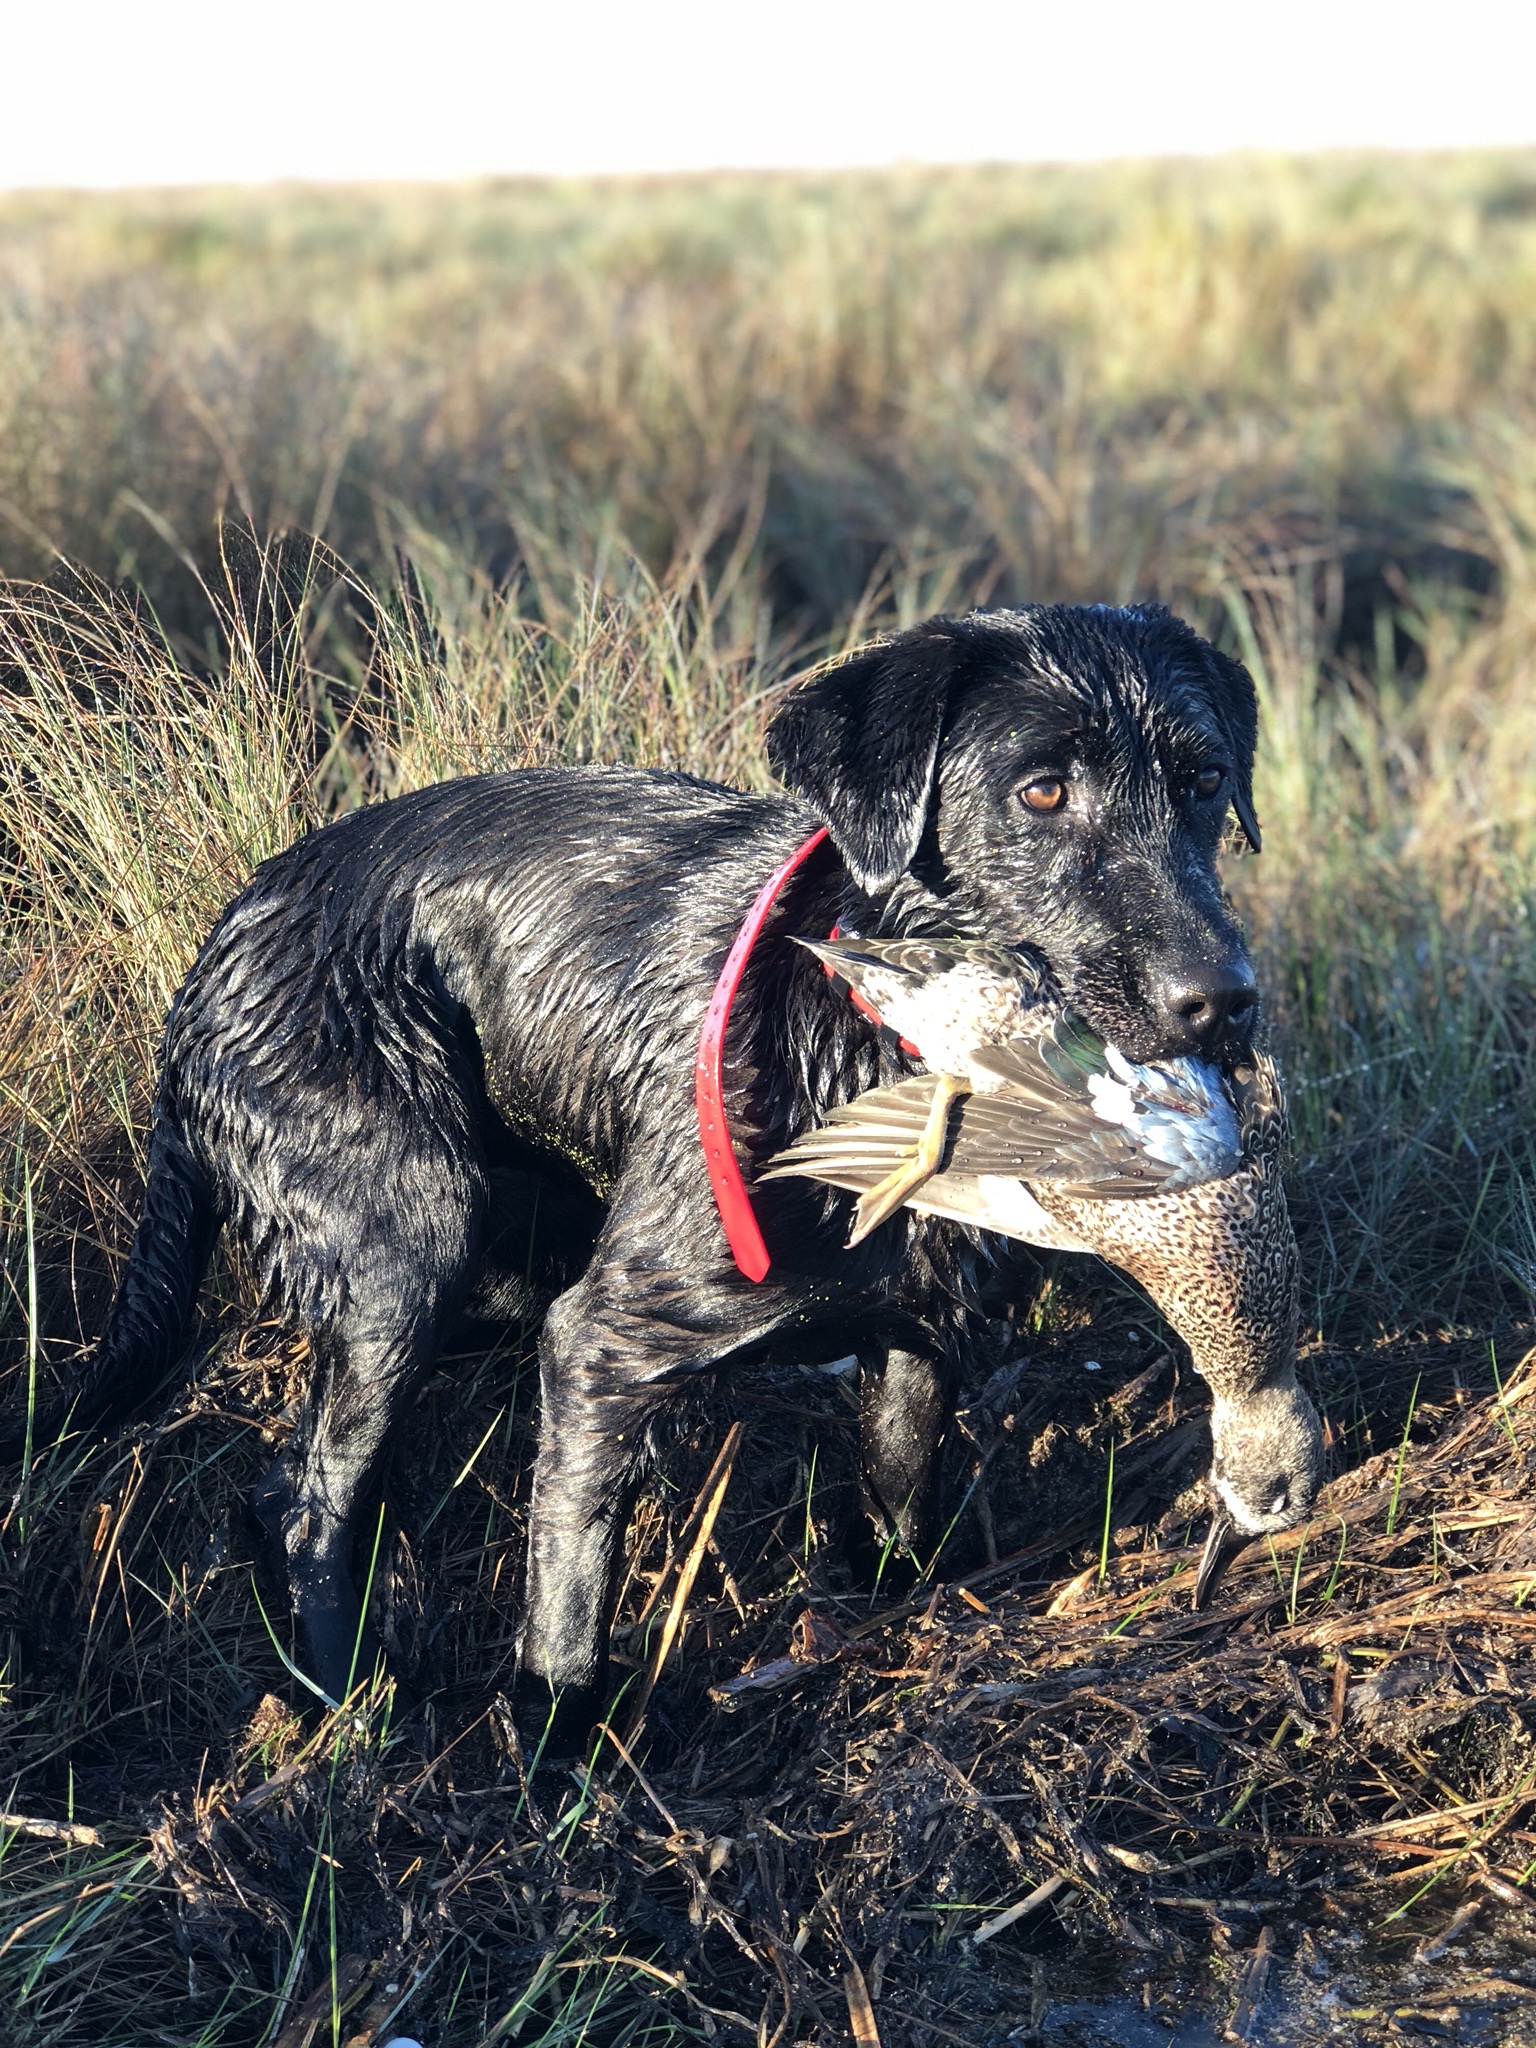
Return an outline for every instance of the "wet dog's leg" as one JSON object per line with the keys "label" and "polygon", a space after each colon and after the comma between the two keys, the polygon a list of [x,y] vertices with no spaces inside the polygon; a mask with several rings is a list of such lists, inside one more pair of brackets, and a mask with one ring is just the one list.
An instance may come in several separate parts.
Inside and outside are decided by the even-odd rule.
{"label": "wet dog's leg", "polygon": [[529,1738],[537,1741],[554,1711],[552,1737],[562,1748],[578,1742],[606,1701],[609,1632],[618,1591],[626,1528],[649,1459],[651,1427],[669,1403],[737,1347],[771,1329],[782,1309],[757,1298],[744,1307],[740,1282],[681,1277],[661,1254],[628,1244],[623,1259],[602,1259],[552,1307],[541,1335],[541,1430],[532,1493],[525,1604],[519,1645],[517,1687],[519,1718]]}
{"label": "wet dog's leg", "polygon": [[892,1348],[882,1357],[861,1358],[861,1490],[866,1513],[875,1525],[878,1541],[896,1534],[909,1557],[922,1567],[928,1566],[942,1534],[939,1524],[939,1453],[953,1407],[953,1376],[942,1361],[931,1355]]}
{"label": "wet dog's leg", "polygon": [[533,1487],[524,1616],[519,1645],[517,1686],[521,1719],[535,1737],[547,1710],[558,1710],[557,1739],[578,1741],[607,1701],[608,1643],[627,1528],[644,1465],[641,1447],[652,1411],[638,1401],[602,1395],[588,1369],[556,1371],[557,1396],[548,1370],[541,1375],[547,1413],[555,1418],[543,1433]]}
{"label": "wet dog's leg", "polygon": [[258,1513],[280,1539],[285,1552],[300,1666],[333,1700],[340,1700],[355,1681],[370,1675],[381,1651],[376,1637],[365,1624],[352,1565],[358,1515],[366,1500],[389,1434],[436,1353],[437,1324],[431,1317],[403,1327],[360,1306],[315,1334],[316,1379],[295,1441],[273,1469],[257,1498]]}
{"label": "wet dog's leg", "polygon": [[558,1710],[557,1741],[578,1741],[606,1701],[608,1644],[626,1530],[645,1465],[650,1425],[668,1397],[666,1391],[633,1377],[647,1333],[606,1312],[601,1282],[588,1278],[561,1298],[547,1317],[540,1344],[541,1411],[539,1445],[532,1490],[524,1615],[518,1653],[518,1706],[527,1731],[537,1739],[545,1713]]}
{"label": "wet dog's leg", "polygon": [[444,1149],[434,1161],[419,1141],[408,1173],[380,1171],[364,1188],[350,1182],[331,1215],[345,1215],[334,1309],[310,1323],[315,1375],[294,1439],[263,1482],[254,1506],[285,1552],[301,1668],[334,1700],[372,1671],[380,1646],[366,1629],[353,1569],[359,1511],[366,1505],[389,1434],[434,1361],[441,1332],[468,1294],[483,1215],[484,1180],[473,1159]]}

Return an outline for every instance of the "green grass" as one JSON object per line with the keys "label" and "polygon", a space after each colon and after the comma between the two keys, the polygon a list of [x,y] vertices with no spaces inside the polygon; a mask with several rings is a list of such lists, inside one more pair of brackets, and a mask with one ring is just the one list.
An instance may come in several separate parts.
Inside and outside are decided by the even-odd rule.
{"label": "green grass", "polygon": [[[67,553],[79,572],[0,591],[0,1356],[10,1414],[27,1418],[94,1334],[132,1225],[158,1023],[205,929],[253,864],[332,811],[468,769],[550,759],[640,760],[765,787],[760,729],[795,665],[938,607],[1021,598],[1165,598],[1248,662],[1261,692],[1263,857],[1229,862],[1292,1090],[1295,1207],[1322,1388],[1352,1450],[1407,1441],[1407,1385],[1383,1394],[1378,1347],[1403,1334],[1495,1336],[1530,1318],[1536,1286],[1536,683],[1536,157],[1483,156],[396,191],[0,198],[0,573],[27,580]],[[57,1816],[76,1784],[104,1851],[8,1840],[2,1854],[19,2045],[170,2038],[253,2044],[337,1971],[340,1950],[400,1943],[431,1983],[400,2021],[433,2043],[682,2039],[705,2033],[702,1979],[677,1993],[628,1964],[588,1903],[543,1914],[568,1850],[618,1823],[574,1784],[533,1815],[508,1791],[506,1870],[454,1878],[455,1807],[434,1779],[433,1842],[383,1705],[259,1753],[233,1736],[280,1674],[229,1517],[269,1452],[258,1418],[282,1408],[284,1365],[226,1355],[167,1438],[45,1456],[0,1533],[4,1804]],[[528,1404],[506,1407],[530,1334],[459,1373],[406,1536],[392,1524],[380,1554],[381,1598],[423,1627],[422,1586],[449,1587],[454,1681],[485,1693],[514,1611]],[[220,1876],[220,1812],[297,1754],[308,1760],[265,1823],[286,1874],[242,1922]],[[241,1931],[225,1954],[174,1945],[201,1888]],[[218,1266],[210,1304],[229,1330],[245,1302],[237,1265]],[[218,517],[321,535],[258,548]],[[425,1947],[417,1936],[450,1881],[467,1902]],[[152,1867],[143,1861],[158,1794],[177,1816]],[[483,1727],[459,1789],[498,1767]]]}

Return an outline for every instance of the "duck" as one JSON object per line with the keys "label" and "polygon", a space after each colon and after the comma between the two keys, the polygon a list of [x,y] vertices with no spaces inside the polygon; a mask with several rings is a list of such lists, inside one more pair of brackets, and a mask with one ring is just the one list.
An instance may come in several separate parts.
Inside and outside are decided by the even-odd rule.
{"label": "duck", "polygon": [[880,1169],[857,1203],[849,1246],[858,1244],[940,1171],[1047,1181],[1070,1193],[1111,1199],[1178,1190],[1234,1172],[1242,1154],[1235,1105],[1219,1068],[1187,1056],[1152,1065],[1129,1062],[1067,1006],[1041,955],[984,941],[911,939],[866,940],[846,935],[832,941],[800,940],[861,1009],[898,1037],[929,1071],[912,1081],[861,1095],[769,1165],[768,1178],[817,1163],[851,1170]]}
{"label": "duck", "polygon": [[1209,1483],[1216,1507],[1195,1579],[1194,1606],[1207,1606],[1226,1567],[1248,1541],[1292,1527],[1308,1514],[1324,1475],[1323,1431],[1317,1409],[1296,1375],[1300,1328],[1299,1258],[1281,1177],[1287,1126],[1283,1088],[1275,1061],[1259,1052],[1229,1072],[1186,1058],[1147,1066],[1127,1061],[1069,1009],[1039,957],[978,941],[803,941],[883,1024],[901,1033],[929,1071],[863,1093],[767,1163],[764,1178],[801,1175],[860,1194],[856,1238],[901,1207],[999,1233],[1043,1248],[1098,1256],[1136,1280],[1184,1342],[1212,1396]]}

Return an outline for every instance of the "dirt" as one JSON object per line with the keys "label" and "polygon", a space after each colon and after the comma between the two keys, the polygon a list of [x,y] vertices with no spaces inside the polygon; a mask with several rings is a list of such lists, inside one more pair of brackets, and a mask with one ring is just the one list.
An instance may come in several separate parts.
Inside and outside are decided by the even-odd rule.
{"label": "dirt", "polygon": [[[63,1465],[7,1525],[1,1593],[10,1652],[0,1771],[21,1819],[94,1830],[95,1843],[12,1835],[1,1962],[21,2044],[169,2040],[307,2047],[334,2038],[382,2042],[398,2023],[435,2048],[497,2040],[842,2042],[871,2024],[883,2043],[1122,2042],[1522,2041],[1536,2002],[1536,1929],[1524,1888],[1536,1858],[1536,1479],[1526,1331],[1488,1345],[1445,1339],[1309,1355],[1340,1468],[1306,1530],[1240,1557],[1209,1614],[1192,1614],[1187,1591],[1204,1522],[1202,1389],[1132,1298],[1043,1293],[962,1415],[948,1452],[957,1519],[929,1578],[904,1586],[896,1558],[873,1596],[854,1573],[856,1384],[846,1362],[765,1373],[689,1417],[636,1521],[616,1648],[633,1673],[590,1760],[532,1771],[502,1695],[515,1623],[530,1428],[529,1330],[444,1362],[389,1479],[374,1577],[384,1635],[414,1698],[378,1689],[343,1716],[320,1715],[280,1660],[282,1603],[241,1502],[286,1429],[305,1362],[296,1346],[227,1343],[156,1425]],[[691,1556],[686,1623],[636,1727],[638,1682]],[[716,1520],[706,1520],[723,1446],[735,1446]]]}

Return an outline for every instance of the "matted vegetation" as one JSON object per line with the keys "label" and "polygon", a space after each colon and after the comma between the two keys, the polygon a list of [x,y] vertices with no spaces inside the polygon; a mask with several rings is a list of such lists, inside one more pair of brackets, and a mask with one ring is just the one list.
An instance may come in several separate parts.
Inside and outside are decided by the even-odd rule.
{"label": "matted vegetation", "polygon": [[[857,1591],[839,1550],[853,1511],[848,1385],[822,1372],[757,1379],[699,1412],[637,1523],[621,1640],[639,1669],[691,1556],[690,1618],[632,1742],[633,1688],[590,1772],[527,1777],[501,1700],[520,1569],[532,1330],[445,1363],[387,1489],[374,1577],[385,1632],[417,1691],[316,1719],[281,1661],[282,1613],[241,1510],[303,1364],[279,1332],[246,1329],[239,1271],[219,1266],[197,1386],[113,1444],[44,1444],[0,1531],[5,1703],[0,1722],[0,1984],[17,2044],[382,2041],[392,2016],[432,2047],[558,2041],[1094,2038],[1086,1992],[1111,1967],[1153,2014],[1197,1995],[1255,2039],[1425,2024],[1490,2039],[1522,1997],[1533,1811],[1529,1333],[1536,1286],[1536,687],[1536,159],[1488,158],[376,194],[5,200],[0,227],[0,1143],[7,1413],[49,1396],[95,1331],[131,1226],[157,1022],[203,930],[252,863],[331,810],[468,768],[546,758],[643,759],[758,784],[764,702],[796,665],[882,624],[981,599],[1165,597],[1249,661],[1264,696],[1263,859],[1231,863],[1292,1089],[1313,1382],[1330,1419],[1339,1474],[1307,1532],[1245,1560],[1209,1620],[1180,1610],[1201,1448],[1200,1394],[1130,1290],[1062,1262],[1018,1308],[951,1452],[960,1520],[915,1605]],[[748,1425],[714,1523],[706,1479],[734,1413]],[[1434,1941],[1450,1936],[1492,1943],[1453,1980]],[[785,1685],[712,1691],[780,1656]],[[1349,1944],[1375,1925],[1376,1974]],[[1332,2005],[1294,1993],[1322,1971]]]}

